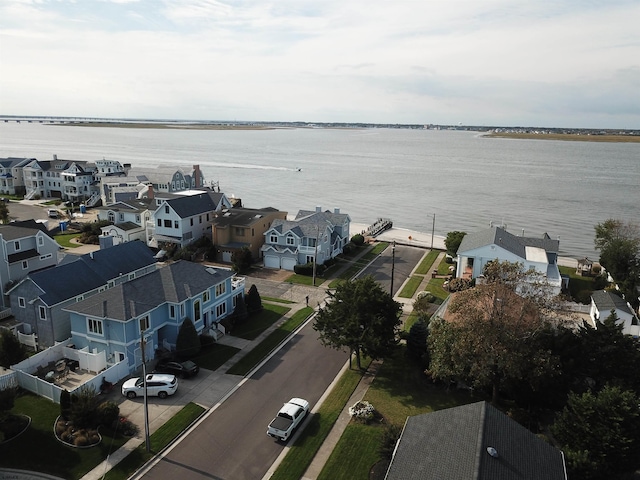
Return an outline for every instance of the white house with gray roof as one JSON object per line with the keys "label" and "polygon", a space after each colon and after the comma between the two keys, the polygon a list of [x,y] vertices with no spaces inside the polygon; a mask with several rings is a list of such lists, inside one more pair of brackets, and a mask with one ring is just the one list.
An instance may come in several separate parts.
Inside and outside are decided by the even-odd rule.
{"label": "white house with gray roof", "polygon": [[66,308],[70,316],[72,339],[77,349],[85,348],[93,352],[105,352],[107,363],[111,364],[125,360],[131,372],[142,365],[141,337],[146,341],[145,360],[154,359],[157,348],[174,349],[180,327],[187,317],[193,322],[198,333],[215,333],[221,331],[219,322],[233,312],[238,296],[244,295],[244,280],[236,278],[231,270],[210,267],[186,261],[178,261],[158,269],[149,274],[111,288]]}
{"label": "white house with gray roof", "polygon": [[640,337],[640,321],[629,303],[624,299],[614,293],[604,290],[599,290],[592,293],[591,297],[590,316],[596,328],[600,322],[602,322],[614,311],[619,320],[617,323],[623,326],[623,333],[636,337]]}
{"label": "white house with gray roof", "polygon": [[485,265],[489,262],[495,260],[523,264],[525,271],[533,269],[543,275],[555,294],[559,294],[562,287],[562,280],[557,263],[559,247],[559,240],[553,240],[546,232],[541,238],[517,236],[510,233],[502,227],[494,226],[488,229],[465,235],[458,249],[457,258],[456,276],[460,278],[476,278],[482,275]]}
{"label": "white house with gray roof", "polygon": [[144,242],[135,241],[79,256],[67,255],[63,261],[55,267],[32,273],[14,286],[8,293],[13,314],[17,323],[29,325],[28,333],[34,332],[38,338],[38,346],[42,348],[51,346],[55,343],[68,339],[71,335],[69,315],[64,309],[69,306],[120,284],[150,273],[156,270],[156,262],[151,251]]}
{"label": "white house with gray roof", "polygon": [[343,248],[350,240],[350,218],[348,214],[341,213],[337,207],[334,211],[322,211],[320,207],[316,207],[316,211],[300,210],[294,220],[276,219],[265,233],[265,242],[261,249],[263,254],[265,267],[278,269],[293,270],[296,265],[310,263],[315,261],[317,265],[321,265],[343,252]]}

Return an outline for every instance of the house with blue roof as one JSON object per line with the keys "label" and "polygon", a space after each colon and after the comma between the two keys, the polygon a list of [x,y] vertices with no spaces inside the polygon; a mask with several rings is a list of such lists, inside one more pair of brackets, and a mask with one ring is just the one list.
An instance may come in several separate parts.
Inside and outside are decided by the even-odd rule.
{"label": "house with blue roof", "polygon": [[294,220],[275,219],[268,230],[264,233],[265,239],[264,244],[261,248],[264,260],[264,267],[271,268],[293,270],[296,265],[314,262],[320,265],[342,253],[345,245],[350,242],[350,218],[348,214],[341,213],[337,207],[334,211],[324,211],[319,207],[314,211],[300,210]]}
{"label": "house with blue roof", "polygon": [[525,272],[532,269],[543,275],[552,290],[551,294],[559,294],[563,285],[558,265],[559,240],[554,240],[546,233],[540,237],[531,237],[519,236],[512,234],[502,227],[494,226],[488,229],[465,235],[457,251],[457,257],[456,278],[476,278],[482,275],[485,266],[488,262],[496,260],[503,262],[522,263]]}
{"label": "house with blue roof", "polygon": [[198,333],[207,333],[214,336],[225,331],[219,321],[233,312],[238,296],[244,295],[244,279],[235,278],[230,269],[214,268],[186,261],[178,261],[162,267],[151,273],[103,291],[82,301],[68,305],[65,309],[70,317],[72,339],[76,349],[86,349],[92,352],[105,352],[108,365],[125,360],[131,372],[142,365],[143,354],[141,344],[145,345],[144,357],[147,361],[155,358],[156,349],[174,350],[180,327],[187,317],[193,322]]}
{"label": "house with blue roof", "polygon": [[156,270],[156,262],[151,251],[143,242],[135,241],[89,253],[81,256],[67,255],[60,264],[54,267],[32,273],[15,285],[8,293],[12,311],[16,321],[29,326],[28,331],[37,334],[39,348],[48,347],[71,337],[71,327],[68,313],[65,308],[82,300],[123,283],[148,274]]}

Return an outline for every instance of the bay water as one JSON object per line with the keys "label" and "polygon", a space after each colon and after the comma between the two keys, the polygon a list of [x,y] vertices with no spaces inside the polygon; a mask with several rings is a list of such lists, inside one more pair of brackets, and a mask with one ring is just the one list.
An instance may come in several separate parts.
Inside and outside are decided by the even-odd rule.
{"label": "bay water", "polygon": [[609,218],[640,222],[640,144],[489,138],[477,132],[443,130],[284,128],[257,130],[212,130],[91,127],[9,122],[0,124],[0,157],[30,157],[50,161],[55,153],[59,159],[95,161],[104,158],[144,168],[153,168],[158,165],[175,167],[199,165],[208,182],[218,182],[224,194],[241,198],[244,206],[253,208],[274,207],[294,214],[300,209],[312,210],[317,206],[349,214],[353,222],[369,224],[382,217],[392,219],[395,227],[431,233],[435,215],[435,234],[442,235],[454,230],[472,232],[502,223],[515,235],[540,236],[546,232],[553,238],[560,238],[561,255],[576,258],[587,256],[598,259],[593,243],[595,225]]}

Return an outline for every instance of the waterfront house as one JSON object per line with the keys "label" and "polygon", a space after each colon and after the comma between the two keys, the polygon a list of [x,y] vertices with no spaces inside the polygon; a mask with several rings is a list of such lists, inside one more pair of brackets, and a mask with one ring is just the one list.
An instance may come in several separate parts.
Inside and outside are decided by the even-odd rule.
{"label": "waterfront house", "polygon": [[623,333],[636,337],[640,337],[640,321],[629,303],[624,299],[615,293],[604,290],[594,291],[591,295],[591,302],[589,314],[593,322],[596,327],[608,317],[613,310],[618,319],[617,324],[623,326]]}
{"label": "waterfront house", "polygon": [[458,249],[456,276],[460,278],[476,278],[482,275],[485,266],[489,261],[497,260],[502,262],[521,263],[525,271],[532,269],[544,276],[547,282],[552,289],[552,294],[559,294],[563,285],[557,261],[559,248],[559,240],[552,240],[546,232],[541,238],[533,237],[517,236],[510,233],[503,227],[492,226],[488,229],[465,235]]}
{"label": "waterfront house", "polygon": [[265,240],[262,250],[265,267],[289,270],[293,270],[296,265],[310,263],[315,261],[317,265],[322,265],[329,259],[333,258],[342,253],[344,246],[350,241],[349,230],[351,221],[349,215],[343,213],[337,208],[332,212],[328,210],[323,212],[319,206],[315,211],[300,210],[294,220],[276,219],[265,233]]}
{"label": "waterfront house", "polygon": [[175,350],[177,336],[181,325],[187,317],[193,322],[198,333],[208,333],[215,337],[224,333],[224,327],[218,324],[223,318],[232,313],[238,296],[244,295],[244,279],[236,278],[231,270],[209,267],[186,261],[179,261],[162,267],[147,275],[113,287],[84,300],[66,307],[71,319],[71,335],[76,348],[96,352],[105,352],[108,364],[126,361],[130,372],[141,366],[143,356],[140,342],[143,338],[146,346],[144,355],[147,360],[153,359],[157,349]]}
{"label": "waterfront house", "polygon": [[206,190],[197,191],[190,191],[171,199],[162,200],[152,215],[147,225],[148,230],[147,235],[149,246],[156,248],[163,248],[169,243],[181,248],[205,236],[210,237],[213,221],[216,213],[232,207],[231,203],[223,193]]}
{"label": "waterfront house", "polygon": [[31,158],[21,158],[10,157],[0,159],[0,194],[5,195],[24,195],[26,192],[23,175],[23,166],[35,160]]}
{"label": "waterfront house", "polygon": [[408,416],[395,449],[384,480],[401,480],[415,478],[426,480],[511,480],[517,478],[532,480],[567,480],[563,452],[549,444],[488,403],[483,401],[415,416]]}
{"label": "waterfront house", "polygon": [[144,242],[135,241],[79,256],[67,255],[60,264],[51,268],[31,273],[15,285],[8,293],[12,312],[17,323],[26,326],[20,329],[26,333],[36,333],[38,340],[38,346],[42,348],[51,346],[58,342],[68,339],[71,335],[71,327],[68,313],[64,309],[70,305],[125,282],[147,274],[156,270],[156,262],[151,251]]}
{"label": "waterfront house", "polygon": [[147,243],[147,224],[150,220],[152,213],[157,207],[156,198],[138,198],[125,201],[121,201],[105,206],[96,207],[98,221],[110,221],[112,224],[101,228],[101,236],[100,241],[102,242],[105,237],[111,237],[111,244],[115,245],[135,240],[140,240]]}
{"label": "waterfront house", "polygon": [[218,261],[231,262],[233,253],[245,247],[250,250],[254,261],[262,259],[262,247],[265,241],[265,233],[271,226],[274,220],[278,219],[282,220],[286,219],[287,213],[271,207],[260,209],[254,209],[239,207],[234,207],[217,212],[214,216],[212,224],[212,237],[213,243],[219,253]]}
{"label": "waterfront house", "polygon": [[44,224],[29,220],[31,221],[16,222],[0,226],[0,254],[1,258],[0,267],[0,289],[3,306],[8,306],[9,301],[5,294],[14,285],[32,272],[55,266],[58,261],[58,252],[61,248],[49,234]]}

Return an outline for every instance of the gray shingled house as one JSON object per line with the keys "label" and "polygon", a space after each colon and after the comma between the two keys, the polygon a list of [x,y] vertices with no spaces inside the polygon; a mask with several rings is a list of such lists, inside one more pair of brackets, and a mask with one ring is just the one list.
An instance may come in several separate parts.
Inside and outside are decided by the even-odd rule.
{"label": "gray shingled house", "polygon": [[408,417],[384,480],[406,480],[410,479],[433,480],[567,480],[563,452],[547,443],[485,401],[420,415]]}
{"label": "gray shingled house", "polygon": [[68,312],[62,310],[66,307],[119,284],[155,271],[156,263],[152,252],[143,242],[133,241],[80,256],[68,255],[58,266],[32,273],[18,283],[8,292],[13,314],[17,322],[31,325],[31,331],[37,334],[39,348],[51,347],[55,342],[68,339],[71,335],[71,329]]}

